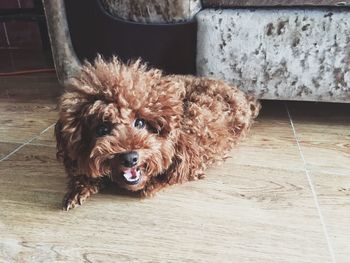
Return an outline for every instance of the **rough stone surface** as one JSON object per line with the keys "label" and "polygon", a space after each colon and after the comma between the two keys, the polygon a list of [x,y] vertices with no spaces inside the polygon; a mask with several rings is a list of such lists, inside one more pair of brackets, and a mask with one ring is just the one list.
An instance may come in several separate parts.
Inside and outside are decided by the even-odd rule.
{"label": "rough stone surface", "polygon": [[202,2],[204,7],[210,6],[211,7],[226,7],[249,6],[303,6],[346,6],[350,5],[350,0],[344,0],[342,1],[338,0],[203,0]]}
{"label": "rough stone surface", "polygon": [[271,99],[305,100],[316,101],[350,102],[350,10],[337,8],[333,9],[256,9],[218,10],[206,9],[197,15],[199,26],[198,34],[197,71],[199,75],[223,79],[239,86],[243,89],[253,93],[262,98]]}
{"label": "rough stone surface", "polygon": [[151,23],[162,23],[177,22],[189,20],[193,18],[195,14],[199,11],[201,7],[200,0],[101,0],[102,5],[103,5],[107,12],[113,16],[127,20],[136,22]]}

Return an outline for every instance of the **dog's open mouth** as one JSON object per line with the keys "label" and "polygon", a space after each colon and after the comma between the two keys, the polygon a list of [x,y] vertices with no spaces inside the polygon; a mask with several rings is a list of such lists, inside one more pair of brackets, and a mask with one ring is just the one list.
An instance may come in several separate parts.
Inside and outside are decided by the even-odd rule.
{"label": "dog's open mouth", "polygon": [[138,184],[141,178],[141,170],[137,167],[133,167],[131,168],[123,168],[121,174],[125,183],[133,185]]}
{"label": "dog's open mouth", "polygon": [[118,156],[112,156],[109,161],[110,161],[111,171],[112,180],[134,188],[135,187],[139,185],[143,180],[142,165],[138,164],[131,167],[126,166],[123,164]]}

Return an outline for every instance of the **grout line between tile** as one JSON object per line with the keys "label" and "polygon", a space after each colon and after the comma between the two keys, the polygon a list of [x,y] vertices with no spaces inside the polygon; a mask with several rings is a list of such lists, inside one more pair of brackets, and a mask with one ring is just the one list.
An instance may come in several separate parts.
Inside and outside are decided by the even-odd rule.
{"label": "grout line between tile", "polygon": [[286,103],[284,103],[289,119],[293,132],[296,141],[300,156],[303,162],[304,170],[306,176],[308,181],[309,186],[311,190],[316,208],[319,216],[322,227],[326,240],[328,247],[329,252],[333,263],[336,263],[335,253],[334,252],[333,247],[331,243],[327,228],[325,222],[321,209],[317,195],[314,185],[314,183],[310,175],[305,158],[296,131],[288,106]]}
{"label": "grout line between tile", "polygon": [[33,141],[39,137],[48,130],[56,124],[54,123],[52,124],[48,127],[42,131],[37,135],[33,137],[24,143],[17,147],[11,152],[2,158],[1,157],[0,162],[5,160],[9,158],[11,156],[17,152],[25,146],[29,144]]}

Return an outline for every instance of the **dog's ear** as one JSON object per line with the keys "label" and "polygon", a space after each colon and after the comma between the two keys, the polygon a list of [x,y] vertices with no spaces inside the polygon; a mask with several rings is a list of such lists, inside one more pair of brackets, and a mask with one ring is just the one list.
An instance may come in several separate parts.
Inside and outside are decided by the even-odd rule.
{"label": "dog's ear", "polygon": [[75,154],[73,152],[74,150],[69,143],[67,134],[63,131],[63,125],[61,120],[58,120],[55,126],[55,133],[57,149],[56,156],[58,160],[62,161],[68,174],[74,174],[77,169],[77,162],[76,158],[74,158]]}
{"label": "dog's ear", "polygon": [[80,147],[82,135],[81,137],[81,125],[82,124],[78,123],[72,127],[65,127],[63,126],[63,122],[60,120],[56,123],[55,128],[55,134],[57,146],[57,158],[60,159],[65,156],[69,156],[72,159],[76,159],[79,154]]}
{"label": "dog's ear", "polygon": [[56,143],[57,150],[56,154],[56,158],[59,160],[63,160],[64,153],[65,147],[66,149],[66,144],[63,140],[62,135],[62,123],[60,120],[56,122],[55,126],[54,135],[55,133]]}

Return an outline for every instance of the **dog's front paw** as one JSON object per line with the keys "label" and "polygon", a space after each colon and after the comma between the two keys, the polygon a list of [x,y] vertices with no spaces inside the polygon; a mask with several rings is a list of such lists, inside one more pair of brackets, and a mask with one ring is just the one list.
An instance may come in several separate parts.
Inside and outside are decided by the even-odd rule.
{"label": "dog's front paw", "polygon": [[86,189],[81,189],[79,190],[75,189],[72,191],[68,192],[65,196],[63,200],[63,210],[68,211],[71,209],[72,209],[79,205],[82,205],[85,201],[90,195],[90,191],[89,191]]}
{"label": "dog's front paw", "polygon": [[199,172],[201,173],[196,174],[196,176],[198,180],[202,180],[202,179],[206,178],[206,174],[203,172]]}
{"label": "dog's front paw", "polygon": [[193,176],[194,177],[190,177],[189,180],[190,181],[202,180],[203,179],[206,177],[205,173],[201,171],[196,172]]}

